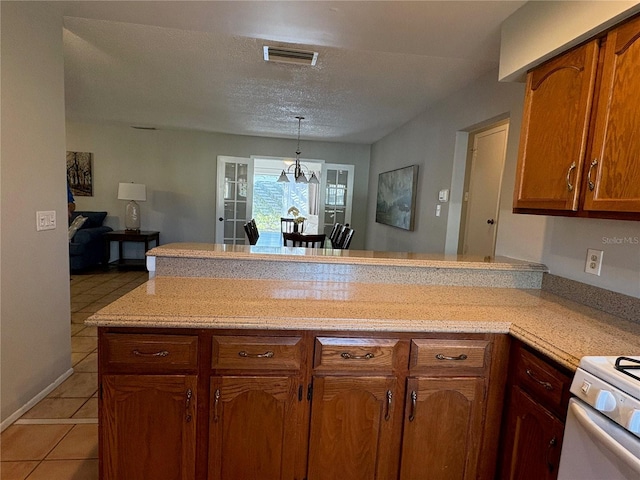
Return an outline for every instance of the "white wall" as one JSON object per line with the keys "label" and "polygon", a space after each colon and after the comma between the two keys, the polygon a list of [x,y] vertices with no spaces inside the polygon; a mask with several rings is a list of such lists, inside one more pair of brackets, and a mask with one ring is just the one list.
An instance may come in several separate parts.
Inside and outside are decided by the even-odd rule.
{"label": "white wall", "polygon": [[[522,110],[524,87],[519,84],[498,84],[496,71],[492,71],[469,86],[430,108],[426,111],[372,146],[369,191],[367,222],[367,249],[435,253],[455,253],[462,200],[467,136],[465,132],[496,119],[511,116],[508,155],[517,155],[517,146]],[[410,232],[374,222],[378,173],[414,164],[419,165],[419,173],[415,230]],[[441,217],[435,217],[435,208],[438,203],[438,190],[450,188],[450,201],[442,205]]]}
{"label": "white wall", "polygon": [[[94,197],[76,197],[77,210],[106,210],[109,214],[106,224],[115,228],[124,228],[125,201],[117,201],[118,182],[128,181],[147,184],[148,201],[140,202],[142,230],[157,230],[161,232],[161,243],[178,242],[214,242],[215,235],[216,163],[218,155],[245,157],[253,155],[294,157],[297,140],[266,138],[201,132],[170,130],[145,131],[122,126],[71,122],[67,123],[67,150],[94,152]],[[330,163],[355,164],[354,204],[352,222],[356,231],[352,243],[354,249],[364,247],[365,216],[369,166],[370,147],[366,145],[303,141],[301,147],[303,158],[324,160]]]}
{"label": "white wall", "polygon": [[[376,192],[378,173],[411,164],[419,164],[421,172],[419,182],[416,231],[410,232],[375,223],[375,194],[370,195],[368,203],[366,248],[378,250],[402,250],[418,252],[442,253],[452,237],[456,239],[459,219],[450,209],[460,210],[466,141],[465,130],[506,113],[510,116],[510,127],[498,222],[496,254],[524,260],[545,263],[554,274],[640,298],[640,222],[571,218],[512,214],[512,204],[524,92],[524,85],[516,83],[499,83],[495,70],[436,105],[372,146],[370,192]],[[587,247],[604,251],[601,277],[584,273]],[[441,218],[434,215],[438,190],[451,187],[451,200],[443,209]]]}
{"label": "white wall", "polygon": [[510,16],[502,25],[502,33],[499,76],[500,80],[512,81],[524,78],[527,70],[565,50],[582,42],[640,10],[640,1],[568,1],[529,1]]}
{"label": "white wall", "polygon": [[[55,6],[26,2],[2,2],[1,7],[1,190],[1,316],[1,393],[0,402],[3,422],[71,368],[68,254],[65,172],[65,154],[62,19]],[[36,232],[35,215],[36,210],[56,210],[59,227],[55,230]]]}

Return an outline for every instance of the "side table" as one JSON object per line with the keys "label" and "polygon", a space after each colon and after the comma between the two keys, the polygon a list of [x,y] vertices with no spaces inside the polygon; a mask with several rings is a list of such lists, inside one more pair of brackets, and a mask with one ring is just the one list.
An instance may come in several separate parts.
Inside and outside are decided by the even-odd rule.
{"label": "side table", "polygon": [[155,241],[155,247],[159,245],[159,231],[141,231],[137,232],[122,230],[104,233],[104,237],[105,258],[109,260],[110,254],[110,246],[112,241],[118,242],[118,249],[119,255],[118,259],[109,264],[115,265],[120,269],[146,269],[146,258],[124,258],[123,251],[123,244],[126,242],[131,242],[144,243],[144,250],[146,254],[150,247],[150,242]]}

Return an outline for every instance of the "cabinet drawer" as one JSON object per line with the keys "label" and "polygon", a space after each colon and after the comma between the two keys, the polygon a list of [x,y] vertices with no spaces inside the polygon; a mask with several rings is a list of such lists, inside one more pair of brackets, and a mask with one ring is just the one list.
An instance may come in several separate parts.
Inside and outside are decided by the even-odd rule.
{"label": "cabinet drawer", "polygon": [[197,348],[198,336],[168,335],[128,334],[105,333],[102,339],[102,360],[106,369],[110,370],[126,367],[128,371],[156,371],[193,370],[197,369]]}
{"label": "cabinet drawer", "polygon": [[551,410],[557,414],[564,414],[566,410],[566,404],[564,401],[571,383],[571,379],[543,360],[521,347],[515,369],[516,383],[524,390],[530,393],[537,402]]}
{"label": "cabinet drawer", "polygon": [[317,337],[315,343],[314,367],[316,371],[331,370],[344,370],[348,371],[359,370],[389,371],[393,368],[395,356],[395,349],[399,342],[397,339]]}
{"label": "cabinet drawer", "polygon": [[301,337],[283,337],[235,336],[214,336],[212,340],[212,368],[225,369],[237,369],[260,370],[274,369],[299,370],[302,362],[303,344]]}
{"label": "cabinet drawer", "polygon": [[432,373],[440,371],[450,374],[467,373],[477,374],[485,369],[488,364],[490,347],[490,342],[485,340],[427,339],[413,339],[411,343],[410,362],[410,371],[417,372],[423,370]]}

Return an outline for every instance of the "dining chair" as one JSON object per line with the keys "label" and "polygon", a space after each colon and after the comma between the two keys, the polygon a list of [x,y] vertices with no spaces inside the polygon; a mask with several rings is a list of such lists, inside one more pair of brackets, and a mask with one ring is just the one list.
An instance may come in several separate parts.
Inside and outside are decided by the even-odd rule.
{"label": "dining chair", "polygon": [[289,233],[297,231],[301,233],[304,229],[304,222],[299,222],[301,223],[296,224],[294,218],[289,218],[281,217],[281,232],[283,233],[287,232]]}
{"label": "dining chair", "polygon": [[337,222],[334,224],[330,234],[329,234],[328,238],[332,246],[333,247],[336,241],[337,237],[340,232],[342,228],[342,224]]}
{"label": "dining chair", "polygon": [[349,249],[349,248],[354,231],[353,229],[347,226],[344,226],[339,234],[333,247],[337,249]]}
{"label": "dining chair", "polygon": [[248,239],[250,245],[256,245],[259,237],[259,233],[254,218],[251,221],[244,224],[244,229]]}
{"label": "dining chair", "polygon": [[326,236],[325,234],[303,234],[296,232],[283,232],[284,246],[294,247],[315,248],[324,248]]}

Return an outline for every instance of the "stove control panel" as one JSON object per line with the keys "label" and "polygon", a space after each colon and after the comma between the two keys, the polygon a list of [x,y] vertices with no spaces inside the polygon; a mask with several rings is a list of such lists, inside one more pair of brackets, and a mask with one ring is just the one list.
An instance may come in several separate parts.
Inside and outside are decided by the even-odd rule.
{"label": "stove control panel", "polygon": [[627,430],[640,437],[640,400],[620,390],[590,373],[578,368],[574,377],[570,390],[571,393],[581,400],[597,410]]}

